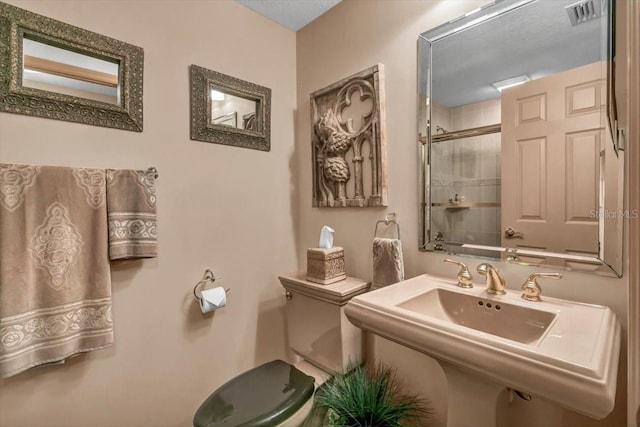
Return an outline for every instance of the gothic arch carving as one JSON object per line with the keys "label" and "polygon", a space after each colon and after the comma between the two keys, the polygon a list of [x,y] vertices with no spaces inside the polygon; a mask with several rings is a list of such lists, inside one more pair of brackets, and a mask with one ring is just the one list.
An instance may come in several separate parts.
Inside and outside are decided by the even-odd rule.
{"label": "gothic arch carving", "polygon": [[[311,94],[312,152],[313,186],[313,207],[354,207],[387,206],[386,159],[386,142],[384,96],[384,65],[377,65],[350,76]],[[366,147],[367,157],[362,147]]]}

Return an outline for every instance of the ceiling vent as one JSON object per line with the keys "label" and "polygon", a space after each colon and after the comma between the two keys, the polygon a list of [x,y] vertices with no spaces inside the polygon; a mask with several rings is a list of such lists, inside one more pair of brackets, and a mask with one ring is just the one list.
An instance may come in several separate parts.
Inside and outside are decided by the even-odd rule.
{"label": "ceiling vent", "polygon": [[572,26],[575,26],[601,17],[602,13],[602,7],[601,0],[583,0],[565,7]]}

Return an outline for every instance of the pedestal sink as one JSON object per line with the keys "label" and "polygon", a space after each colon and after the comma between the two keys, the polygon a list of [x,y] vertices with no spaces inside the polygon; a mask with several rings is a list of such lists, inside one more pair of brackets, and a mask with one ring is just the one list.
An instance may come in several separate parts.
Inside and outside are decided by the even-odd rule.
{"label": "pedestal sink", "polygon": [[579,303],[546,297],[540,303],[521,300],[519,292],[507,291],[507,295],[488,295],[482,285],[467,289],[457,287],[454,281],[426,274],[352,298],[344,311],[351,322],[361,328],[438,359],[447,376],[449,392],[448,427],[494,427],[496,423],[496,404],[500,393],[508,388],[528,393],[554,402],[571,410],[599,419],[608,415],[614,407],[620,340],[620,326],[609,307]]}

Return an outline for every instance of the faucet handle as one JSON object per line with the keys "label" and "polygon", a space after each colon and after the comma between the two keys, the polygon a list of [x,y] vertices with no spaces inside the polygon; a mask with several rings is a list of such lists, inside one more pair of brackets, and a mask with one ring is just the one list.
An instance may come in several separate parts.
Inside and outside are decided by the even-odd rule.
{"label": "faucet handle", "polygon": [[539,301],[541,300],[540,296],[542,292],[541,288],[537,281],[538,278],[549,278],[558,280],[562,278],[562,274],[558,273],[534,273],[530,275],[522,286],[522,290],[523,292],[521,296],[524,299],[530,301]]}
{"label": "faucet handle", "polygon": [[450,259],[445,259],[443,262],[456,265],[462,267],[457,276],[458,283],[456,284],[460,287],[465,288],[473,288],[472,279],[473,279],[467,266],[462,262],[457,261]]}

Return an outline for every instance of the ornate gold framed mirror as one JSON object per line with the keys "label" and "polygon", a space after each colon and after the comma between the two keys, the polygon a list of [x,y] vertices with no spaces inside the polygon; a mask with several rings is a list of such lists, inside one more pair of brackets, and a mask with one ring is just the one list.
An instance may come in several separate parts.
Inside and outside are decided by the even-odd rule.
{"label": "ornate gold framed mirror", "polygon": [[144,54],[142,48],[0,2],[0,111],[139,132],[143,131],[143,68]]}
{"label": "ornate gold framed mirror", "polygon": [[270,111],[271,89],[195,65],[190,65],[191,138],[198,141],[208,142],[266,151],[270,151]]}

